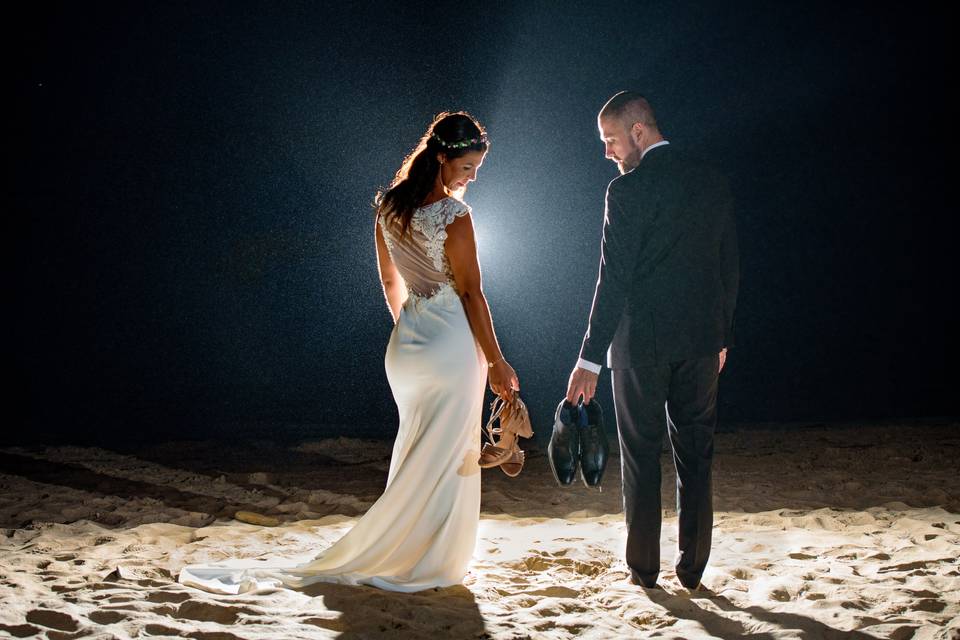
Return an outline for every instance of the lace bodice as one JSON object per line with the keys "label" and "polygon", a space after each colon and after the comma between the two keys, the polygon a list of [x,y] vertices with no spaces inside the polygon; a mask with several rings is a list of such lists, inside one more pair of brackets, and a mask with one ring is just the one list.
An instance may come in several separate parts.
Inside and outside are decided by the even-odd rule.
{"label": "lace bodice", "polygon": [[388,222],[381,216],[378,220],[391,258],[403,277],[411,294],[423,298],[428,298],[446,289],[455,289],[452,273],[444,246],[447,236],[446,227],[456,218],[471,212],[470,206],[450,196],[414,210],[407,235],[401,239],[399,223]]}

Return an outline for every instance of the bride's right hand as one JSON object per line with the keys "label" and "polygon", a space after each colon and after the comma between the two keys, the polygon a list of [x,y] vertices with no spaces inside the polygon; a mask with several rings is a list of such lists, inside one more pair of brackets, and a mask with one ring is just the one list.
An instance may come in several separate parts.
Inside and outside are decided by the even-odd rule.
{"label": "bride's right hand", "polygon": [[489,369],[488,379],[491,390],[497,395],[506,400],[512,399],[513,393],[520,390],[519,381],[516,373],[510,364],[502,359]]}

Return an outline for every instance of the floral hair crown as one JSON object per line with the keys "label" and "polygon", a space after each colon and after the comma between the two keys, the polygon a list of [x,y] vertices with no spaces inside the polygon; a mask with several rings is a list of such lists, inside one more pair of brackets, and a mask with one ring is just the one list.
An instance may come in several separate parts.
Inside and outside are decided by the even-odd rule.
{"label": "floral hair crown", "polygon": [[486,134],[482,134],[478,137],[452,142],[445,141],[434,132],[433,132],[430,137],[441,146],[447,149],[460,149],[479,144],[487,144],[488,140]]}

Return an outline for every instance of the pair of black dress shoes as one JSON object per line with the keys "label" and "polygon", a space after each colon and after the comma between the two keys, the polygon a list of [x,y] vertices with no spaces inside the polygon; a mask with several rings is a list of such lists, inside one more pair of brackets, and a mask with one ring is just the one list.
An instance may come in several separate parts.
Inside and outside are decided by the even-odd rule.
{"label": "pair of black dress shoes", "polygon": [[548,456],[551,468],[555,478],[561,487],[570,485],[576,479],[578,468],[585,486],[596,487],[600,486],[609,455],[609,444],[604,430],[602,410],[596,399],[588,404],[572,404],[565,399],[557,407],[552,435],[548,447]]}

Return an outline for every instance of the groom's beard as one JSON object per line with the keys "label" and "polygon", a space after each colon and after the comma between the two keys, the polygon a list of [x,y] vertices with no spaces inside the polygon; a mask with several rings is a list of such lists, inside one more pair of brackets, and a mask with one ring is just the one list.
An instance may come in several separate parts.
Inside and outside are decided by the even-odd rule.
{"label": "groom's beard", "polygon": [[628,156],[617,162],[618,167],[621,174],[624,174],[636,168],[640,163],[642,156],[642,151],[639,146],[635,146]]}

